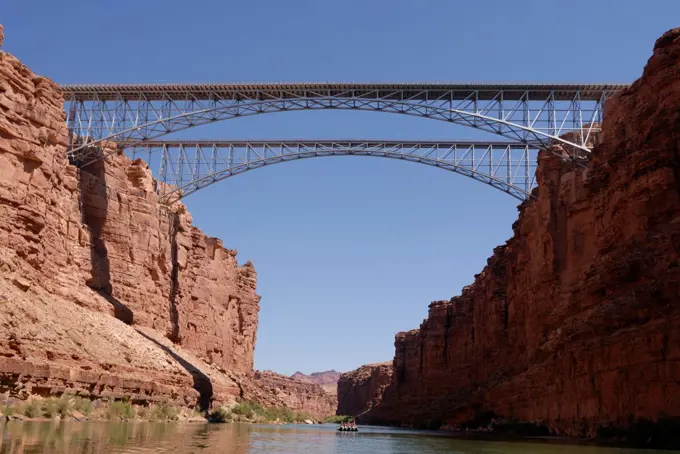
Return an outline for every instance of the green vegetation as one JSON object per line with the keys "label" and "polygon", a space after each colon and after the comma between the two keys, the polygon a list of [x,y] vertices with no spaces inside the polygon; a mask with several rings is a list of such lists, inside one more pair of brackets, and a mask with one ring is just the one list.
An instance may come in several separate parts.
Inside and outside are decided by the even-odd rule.
{"label": "green vegetation", "polygon": [[136,414],[137,418],[142,419],[146,419],[150,416],[151,412],[150,408],[146,406],[140,406],[136,408]]}
{"label": "green vegetation", "polygon": [[189,417],[194,418],[204,418],[206,415],[206,413],[202,411],[199,405],[197,404],[191,411],[189,414]]}
{"label": "green vegetation", "polygon": [[23,410],[22,412],[24,416],[31,418],[36,418],[42,416],[42,407],[40,403],[36,400],[30,400],[23,405]]}
{"label": "green vegetation", "polygon": [[74,407],[75,402],[75,398],[65,394],[58,398],[54,397],[46,399],[41,402],[42,410],[46,417],[52,418],[58,415],[62,417],[70,416]]}
{"label": "green vegetation", "polygon": [[315,419],[310,413],[306,412],[299,412],[295,413],[295,421],[304,422],[302,421],[308,420],[315,421]]}
{"label": "green vegetation", "polygon": [[47,399],[46,401],[42,403],[42,411],[43,415],[47,418],[53,418],[59,414],[57,408],[56,402],[53,401],[53,399]]}
{"label": "green vegetation", "polygon": [[54,401],[55,408],[57,413],[62,416],[71,416],[75,401],[73,398],[67,395],[63,395],[59,398],[55,398]]}
{"label": "green vegetation", "polygon": [[309,413],[303,412],[295,412],[290,409],[285,407],[277,408],[263,408],[260,404],[248,402],[243,402],[231,408],[226,407],[222,407],[214,409],[208,414],[208,419],[213,422],[283,422],[288,423],[301,422],[308,419],[313,420],[314,418]]}
{"label": "green vegetation", "polygon": [[332,423],[339,424],[345,422],[350,422],[354,420],[354,417],[346,415],[332,415],[334,416],[329,416],[325,418],[323,422],[326,423]]}
{"label": "green vegetation", "polygon": [[110,404],[108,411],[108,418],[111,419],[123,418],[124,419],[131,419],[135,417],[135,410],[129,401],[115,401]]}
{"label": "green vegetation", "polygon": [[246,416],[244,417],[251,419],[259,414],[263,414],[265,410],[260,404],[254,403],[244,402],[246,403],[241,403],[231,408],[231,412],[236,415]]}
{"label": "green vegetation", "polygon": [[177,420],[179,415],[179,411],[177,408],[166,403],[161,404],[152,408],[150,414],[152,420],[168,420],[172,421]]}
{"label": "green vegetation", "polygon": [[[24,401],[16,401],[11,406],[8,402],[0,403],[0,415],[9,416],[19,414],[29,418],[54,418],[58,417],[65,418],[73,416],[79,419],[85,416],[89,418],[114,420],[119,419],[129,420],[134,419],[139,419],[169,421],[175,421],[185,417],[196,419],[204,416],[197,408],[187,409],[176,407],[169,403],[163,403],[149,406],[133,405],[128,398],[115,401],[99,401],[95,409],[95,403],[88,398],[69,394],[64,394],[59,397],[35,398]],[[244,406],[239,411],[249,414],[248,407]]]}
{"label": "green vegetation", "polygon": [[64,417],[72,416],[73,411],[79,411],[88,416],[92,411],[92,402],[88,399],[65,394],[60,397],[52,397],[44,399],[31,399],[26,401],[21,404],[13,406],[6,405],[2,410],[3,415],[10,416],[16,413],[21,414],[29,418],[38,418],[40,417],[53,418],[57,416]]}
{"label": "green vegetation", "polygon": [[[133,405],[128,398],[112,401],[93,401],[88,398],[69,394],[65,394],[59,397],[37,398],[15,403],[11,406],[7,403],[0,404],[0,414],[5,415],[21,414],[29,418],[66,418],[72,416],[80,419],[83,415],[89,418],[115,420],[132,420],[136,419],[162,421],[175,421],[181,419],[195,419],[207,417],[210,422],[293,423],[316,419],[312,415],[306,412],[296,412],[287,407],[273,408],[266,408],[257,403],[249,402],[242,402],[231,407],[225,407],[215,408],[208,414],[201,412],[198,406],[192,409],[176,407],[169,403],[161,403],[154,405]],[[334,417],[326,420],[331,421],[351,420],[351,417]]]}
{"label": "green vegetation", "polygon": [[232,414],[230,409],[226,407],[221,407],[214,409],[209,413],[208,417],[209,421],[219,423],[232,422],[233,418],[232,419]]}
{"label": "green vegetation", "polygon": [[93,405],[91,400],[89,399],[78,396],[73,398],[73,409],[81,413],[86,416],[90,416],[93,410]]}

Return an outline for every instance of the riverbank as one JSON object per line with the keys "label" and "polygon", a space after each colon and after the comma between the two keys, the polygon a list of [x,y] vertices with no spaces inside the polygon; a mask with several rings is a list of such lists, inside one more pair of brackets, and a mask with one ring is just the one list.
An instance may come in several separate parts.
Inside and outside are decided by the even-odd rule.
{"label": "riverbank", "polygon": [[25,421],[29,422],[46,421],[147,421],[218,422],[224,423],[229,422],[278,424],[295,423],[317,424],[321,422],[306,412],[296,412],[288,408],[265,408],[258,404],[247,402],[214,408],[210,411],[202,411],[197,407],[193,408],[181,407],[165,402],[153,404],[136,404],[126,399],[120,400],[92,400],[81,396],[63,395],[59,397],[39,398],[32,398],[24,401],[11,398],[0,401],[0,421]]}

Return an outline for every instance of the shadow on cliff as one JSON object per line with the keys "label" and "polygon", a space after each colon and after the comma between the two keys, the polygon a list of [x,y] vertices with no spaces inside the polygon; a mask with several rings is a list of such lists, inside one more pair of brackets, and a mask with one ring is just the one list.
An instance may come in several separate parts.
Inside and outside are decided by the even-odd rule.
{"label": "shadow on cliff", "polygon": [[210,378],[199,369],[183,358],[170,348],[161,344],[156,340],[147,335],[141,331],[137,330],[139,334],[155,344],[169,355],[193,377],[193,388],[199,392],[199,407],[201,411],[207,411],[210,407],[213,395],[213,387]]}
{"label": "shadow on cliff", "polygon": [[80,198],[82,221],[88,228],[90,235],[91,277],[87,282],[88,286],[96,291],[112,305],[115,317],[127,324],[132,325],[134,317],[131,310],[112,295],[110,264],[106,243],[101,237],[108,213],[108,196],[105,173],[105,160],[100,160],[79,170]]}
{"label": "shadow on cliff", "polygon": [[177,235],[181,230],[180,219],[178,213],[172,213],[172,219],[170,235],[171,251],[171,262],[172,266],[171,273],[169,304],[171,331],[167,337],[174,343],[179,343],[179,316],[176,302],[179,283],[179,274],[178,251]]}

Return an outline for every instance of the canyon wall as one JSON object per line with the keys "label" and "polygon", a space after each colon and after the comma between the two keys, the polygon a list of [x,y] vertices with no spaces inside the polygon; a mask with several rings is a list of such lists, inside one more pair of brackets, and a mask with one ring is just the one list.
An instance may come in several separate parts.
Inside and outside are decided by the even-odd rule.
{"label": "canyon wall", "polygon": [[268,371],[255,371],[252,389],[246,390],[253,395],[251,399],[258,402],[264,406],[274,408],[287,407],[296,411],[308,413],[317,420],[321,420],[325,417],[335,414],[337,406],[337,399],[335,395],[327,393],[319,384],[307,382]]}
{"label": "canyon wall", "polygon": [[325,392],[332,395],[337,396],[337,384],[341,374],[334,370],[328,370],[330,371],[315,372],[308,375],[301,373],[303,372],[297,371],[290,377],[303,382],[319,384]]}
{"label": "canyon wall", "polygon": [[395,335],[394,377],[379,403],[363,417],[364,421],[432,426],[469,420],[479,411],[492,411],[499,415],[548,426],[555,434],[592,435],[603,426],[627,427],[634,418],[656,419],[666,416],[680,416],[680,220],[680,28],[661,36],[640,80],[608,101],[601,138],[585,168],[573,166],[545,151],[540,153],[535,199],[522,203],[511,240],[496,249],[485,268],[459,296],[430,304],[428,316],[419,329]]}
{"label": "canyon wall", "polygon": [[259,309],[255,269],[249,261],[239,267],[234,250],[226,249],[219,239],[208,237],[194,225],[184,205],[177,203],[168,208],[159,205],[150,171],[144,162],[115,153],[105,160],[79,169],[69,164],[66,157],[67,131],[60,90],[52,81],[36,75],[10,54],[0,52],[0,257],[0,404],[4,394],[20,397],[71,392],[95,398],[131,398],[134,402],[171,401],[180,405],[209,407],[212,403],[227,404],[240,400],[258,401],[266,406],[285,406],[320,417],[334,413],[336,403],[316,385],[279,376],[253,377],[253,357]]}
{"label": "canyon wall", "polygon": [[[240,396],[236,377],[251,373],[260,297],[256,293],[256,272],[250,263],[238,266],[235,251],[224,248],[220,240],[208,237],[191,224],[191,217],[179,202],[169,209],[158,205],[149,168],[141,161],[117,155],[79,170],[68,163],[66,156],[67,132],[60,89],[48,79],[34,74],[10,54],[0,52],[0,257],[0,324],[0,392],[11,389],[14,382],[28,392],[46,393],[67,386],[99,392],[99,387],[138,395],[178,396],[195,399],[192,388],[203,389],[200,394]],[[198,369],[176,355],[180,351],[199,365]],[[216,373],[215,390],[207,376]]]}
{"label": "canyon wall", "polygon": [[365,365],[353,371],[343,373],[340,377],[337,386],[338,400],[337,415],[347,415],[361,418],[364,414],[368,412],[375,406],[381,402],[383,394],[392,381],[392,362]]}

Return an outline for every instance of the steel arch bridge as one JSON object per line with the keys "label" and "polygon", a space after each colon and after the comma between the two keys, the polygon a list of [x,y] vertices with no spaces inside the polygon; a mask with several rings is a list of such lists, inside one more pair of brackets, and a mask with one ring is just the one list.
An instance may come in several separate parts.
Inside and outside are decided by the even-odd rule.
{"label": "steel arch bridge", "polygon": [[337,140],[304,141],[292,140],[276,141],[151,141],[131,147],[127,151],[131,158],[142,158],[149,164],[159,183],[155,187],[162,203],[171,204],[211,184],[242,173],[269,165],[308,158],[332,156],[369,156],[409,161],[436,167],[461,174],[496,188],[520,200],[530,197],[535,181],[538,148],[534,145],[511,142],[453,142]]}
{"label": "steel arch bridge", "polygon": [[[569,156],[575,159],[589,152],[589,145],[602,120],[604,103],[609,96],[628,85],[605,84],[583,85],[433,84],[384,84],[288,83],[280,84],[118,85],[63,85],[70,136],[69,157],[83,166],[103,158],[99,145],[115,142],[131,146],[172,133],[204,124],[246,116],[285,111],[325,109],[366,110],[423,117],[467,126],[499,135],[523,143],[537,143],[546,148],[555,143],[561,143]],[[561,137],[567,132],[572,132],[568,138]]]}

